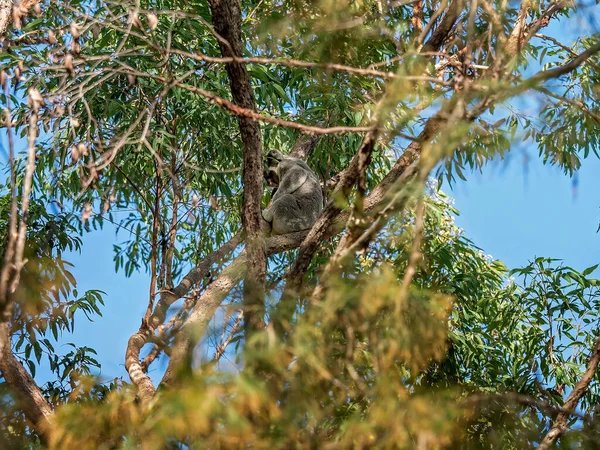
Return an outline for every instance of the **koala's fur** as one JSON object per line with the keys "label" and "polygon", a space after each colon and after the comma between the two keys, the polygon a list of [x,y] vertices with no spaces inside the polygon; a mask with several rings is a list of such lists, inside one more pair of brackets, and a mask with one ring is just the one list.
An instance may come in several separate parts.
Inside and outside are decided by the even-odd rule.
{"label": "koala's fur", "polygon": [[277,151],[271,150],[267,156],[268,171],[273,171],[274,162],[278,162],[275,170],[277,176],[278,186],[272,198],[272,203],[270,207],[263,211],[263,217],[266,221],[271,223],[271,235],[279,235],[309,229],[315,223],[323,208],[323,193],[317,177],[304,161],[297,158],[286,156]]}

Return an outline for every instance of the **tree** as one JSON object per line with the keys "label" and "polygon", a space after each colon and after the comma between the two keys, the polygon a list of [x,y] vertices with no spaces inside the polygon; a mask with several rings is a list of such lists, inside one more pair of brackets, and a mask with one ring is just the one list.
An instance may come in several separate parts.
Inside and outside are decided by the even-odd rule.
{"label": "tree", "polygon": [[[4,126],[9,139],[8,180],[2,192],[4,249],[0,283],[0,372],[4,380],[3,439],[15,446],[40,444],[58,448],[167,447],[195,446],[316,447],[501,447],[590,445],[597,430],[598,286],[590,268],[581,273],[543,257],[512,273],[518,279],[507,284],[508,269],[486,256],[453,225],[454,209],[439,187],[507,152],[516,138],[537,146],[544,161],[572,175],[592,152],[598,157],[598,34],[581,34],[573,46],[540,33],[552,22],[568,23],[574,11],[592,7],[559,0],[547,2],[432,1],[292,2],[213,0],[205,2],[0,2],[0,20]],[[84,233],[112,222],[132,233],[124,244],[115,247],[115,268],[126,276],[143,269],[150,277],[147,310],[139,330],[129,340],[124,362],[133,384],[102,384],[89,375],[97,364],[92,349],[75,347],[69,355],[57,355],[51,341],[70,327],[76,310],[99,315],[103,292],[90,290],[81,297],[61,255],[68,248],[79,248]],[[329,202],[311,230],[272,237],[264,235],[261,210],[270,200],[263,187],[262,153],[273,147],[307,160],[321,179]],[[215,361],[236,341],[241,374],[221,373],[213,361],[200,361],[195,348],[222,334]],[[46,352],[57,381],[41,387],[35,383],[35,366]],[[159,358],[168,358],[168,366],[159,384],[150,378],[147,368]],[[15,155],[14,132],[28,137],[28,155]],[[536,119],[526,115],[533,97]]]}

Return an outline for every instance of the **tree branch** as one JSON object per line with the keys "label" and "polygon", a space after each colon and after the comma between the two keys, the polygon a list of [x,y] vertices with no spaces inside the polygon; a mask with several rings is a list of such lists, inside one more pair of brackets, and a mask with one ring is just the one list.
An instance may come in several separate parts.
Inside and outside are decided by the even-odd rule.
{"label": "tree branch", "polygon": [[567,398],[562,407],[561,411],[557,416],[553,424],[548,432],[539,445],[538,450],[548,450],[567,430],[566,424],[568,419],[577,406],[582,397],[588,392],[589,386],[596,373],[600,360],[600,337],[595,343],[586,370]]}
{"label": "tree branch", "polygon": [[134,333],[128,341],[125,358],[125,366],[133,383],[139,388],[141,402],[146,404],[153,398],[155,391],[154,385],[145,372],[143,367],[140,363],[140,355],[141,349],[148,341],[154,331],[164,323],[168,308],[176,301],[187,294],[193,286],[209,275],[211,266],[217,261],[223,259],[241,243],[241,232],[238,232],[227,242],[218,249],[212,252],[197,264],[179,283],[176,287],[169,291],[162,291],[153,313],[148,322],[143,321],[138,332]]}
{"label": "tree branch", "polygon": [[43,396],[42,392],[26,369],[21,364],[13,354],[10,343],[9,325],[6,323],[0,323],[0,342],[4,342],[4,345],[0,344],[0,370],[6,382],[15,396],[26,417],[31,423],[36,433],[40,436],[43,441],[47,442],[50,430],[49,425],[49,419],[53,414],[52,409]]}
{"label": "tree branch", "polygon": [[463,0],[452,0],[442,20],[433,32],[421,50],[421,52],[429,52],[438,51],[442,44],[448,37],[451,31],[456,23],[464,5]]}
{"label": "tree branch", "polygon": [[[264,326],[264,289],[266,273],[266,258],[262,233],[262,214],[261,205],[263,185],[262,139],[259,123],[249,117],[239,115],[238,119],[243,145],[243,198],[242,223],[245,234],[249,268],[244,284],[244,308],[245,314],[244,327],[247,334]],[[224,57],[242,57],[241,0],[209,0],[214,29],[226,41],[219,40],[220,51]],[[251,111],[255,111],[255,103],[249,75],[244,64],[232,62],[226,66],[232,93],[235,104]]]}

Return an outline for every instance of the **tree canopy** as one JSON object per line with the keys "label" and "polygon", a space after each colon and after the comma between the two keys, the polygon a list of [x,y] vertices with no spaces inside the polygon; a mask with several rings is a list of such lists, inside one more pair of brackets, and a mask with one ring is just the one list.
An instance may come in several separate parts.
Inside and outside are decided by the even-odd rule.
{"label": "tree canopy", "polygon": [[[0,417],[0,445],[4,448],[515,448],[596,448],[599,430],[600,290],[594,266],[579,272],[562,261],[538,256],[525,267],[509,268],[477,247],[453,221],[458,212],[443,189],[505,155],[520,141],[538,150],[541,160],[573,176],[588,157],[600,157],[600,35],[592,27],[573,27],[573,37],[545,35],[552,26],[572,24],[578,14],[593,17],[595,5],[561,0],[272,1],[268,0],[71,1],[0,0],[0,77],[6,180],[0,188]],[[102,314],[103,304],[120,300],[105,296],[101,279],[95,289],[80,293],[65,253],[81,250],[87,234],[111,224],[127,232],[114,247],[114,269],[125,278],[136,272],[148,274],[146,314],[129,320],[142,326],[129,338],[124,363],[130,380],[100,378],[94,349],[73,344],[65,351],[55,346],[78,322]],[[305,160],[318,176],[326,197],[325,209],[310,230],[270,237],[261,214],[273,195],[264,178],[264,157],[271,148]],[[43,360],[55,379],[42,384],[35,378]],[[230,357],[238,371],[221,370],[220,358]],[[169,362],[158,377],[148,372],[160,360]]]}

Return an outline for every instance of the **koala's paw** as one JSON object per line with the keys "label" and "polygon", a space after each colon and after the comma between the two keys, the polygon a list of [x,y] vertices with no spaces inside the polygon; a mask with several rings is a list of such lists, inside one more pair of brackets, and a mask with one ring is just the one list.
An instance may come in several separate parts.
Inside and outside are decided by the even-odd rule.
{"label": "koala's paw", "polygon": [[264,219],[261,223],[261,231],[263,236],[266,237],[270,236],[272,231],[272,227],[270,222],[268,222],[265,220]]}
{"label": "koala's paw", "polygon": [[266,209],[262,211],[262,216],[264,220],[268,222],[272,222],[273,219],[272,215],[272,211],[271,213],[270,209]]}

